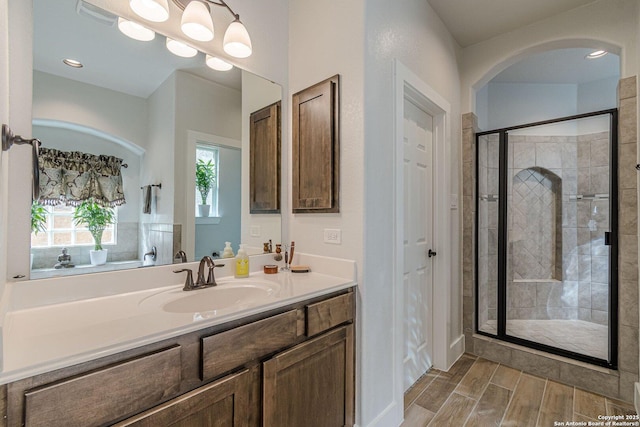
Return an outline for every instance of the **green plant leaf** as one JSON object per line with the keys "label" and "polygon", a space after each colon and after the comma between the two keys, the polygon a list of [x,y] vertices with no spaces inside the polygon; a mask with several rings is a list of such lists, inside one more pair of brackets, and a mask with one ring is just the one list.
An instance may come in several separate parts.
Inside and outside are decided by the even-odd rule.
{"label": "green plant leaf", "polygon": [[198,159],[196,165],[196,179],[195,181],[197,189],[201,196],[202,204],[206,204],[206,200],[209,192],[214,185],[215,184],[216,176],[215,164],[210,160],[206,162],[202,159]]}
{"label": "green plant leaf", "polygon": [[92,235],[94,239],[95,246],[95,250],[102,250],[101,240],[104,229],[109,225],[115,223],[115,213],[113,209],[109,207],[104,207],[91,200],[86,200],[76,207],[73,216],[74,223],[77,225],[85,224]]}

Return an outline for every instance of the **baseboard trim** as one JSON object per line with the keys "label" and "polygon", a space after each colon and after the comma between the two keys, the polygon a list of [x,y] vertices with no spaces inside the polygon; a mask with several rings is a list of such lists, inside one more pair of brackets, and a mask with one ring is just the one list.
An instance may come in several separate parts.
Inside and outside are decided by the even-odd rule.
{"label": "baseboard trim", "polygon": [[447,364],[448,362],[448,368],[452,366],[465,352],[465,335],[461,335],[455,340],[451,344],[449,350],[448,359]]}
{"label": "baseboard trim", "polygon": [[403,422],[403,418],[404,410],[398,416],[398,405],[396,401],[395,401],[390,404],[377,416],[369,423],[368,423],[366,427],[380,427],[399,426]]}

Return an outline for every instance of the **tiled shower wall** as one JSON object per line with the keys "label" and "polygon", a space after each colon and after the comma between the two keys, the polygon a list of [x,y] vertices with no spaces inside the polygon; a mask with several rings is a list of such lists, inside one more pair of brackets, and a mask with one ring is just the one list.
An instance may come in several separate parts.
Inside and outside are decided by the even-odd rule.
{"label": "tiled shower wall", "polygon": [[[603,233],[608,230],[609,216],[608,185],[609,181],[609,132],[600,132],[579,136],[557,136],[509,135],[508,165],[509,237],[509,273],[507,319],[578,319],[603,324],[607,324],[608,248],[604,246]],[[482,136],[478,151],[479,183],[479,297],[480,325],[496,318],[498,170],[498,135]],[[584,195],[598,194],[598,199],[580,199]]]}
{"label": "tiled shower wall", "polygon": [[[463,319],[467,350],[483,357],[562,382],[628,401],[633,401],[633,385],[638,379],[638,259],[637,228],[637,173],[635,166],[637,159],[637,83],[636,76],[620,80],[619,89],[618,187],[619,205],[619,260],[619,317],[618,370],[606,370],[552,355],[534,351],[475,334],[474,298],[475,196],[475,133],[477,129],[476,116],[471,113],[463,115],[462,145],[463,161]],[[578,146],[589,147],[589,168],[575,168],[575,179],[570,172],[564,173],[562,165],[563,151],[545,156],[556,164],[547,165],[547,169],[557,169],[563,180],[563,242],[576,242],[571,247],[578,249],[573,259],[575,267],[564,280],[572,283],[573,295],[577,295],[578,317],[587,315],[588,310],[592,321],[598,321],[596,312],[602,303],[597,281],[601,242],[593,241],[587,222],[593,217],[598,222],[598,216],[606,213],[601,206],[608,204],[608,200],[589,200],[565,201],[564,195],[598,193],[607,193],[600,188],[603,182],[600,178],[608,176],[598,169],[604,166],[597,164],[601,158],[597,141],[602,135],[588,135],[589,142],[576,140],[576,157],[588,155],[586,150],[578,150]],[[562,300],[562,294],[570,295],[565,290],[551,289]],[[478,247],[488,247],[490,243],[479,240]],[[483,299],[490,295],[477,295],[480,308]],[[587,283],[587,276],[591,283],[589,291],[580,283]],[[530,140],[534,154],[537,141]],[[514,153],[514,168],[519,164]],[[532,152],[530,147],[522,147],[524,151]],[[569,187],[575,182],[575,193]],[[481,228],[482,214],[478,213]],[[534,166],[529,161],[525,168]],[[580,226],[586,219],[587,227]],[[565,151],[564,156],[573,155]],[[569,303],[575,303],[576,296]],[[594,215],[595,206],[598,212]]]}

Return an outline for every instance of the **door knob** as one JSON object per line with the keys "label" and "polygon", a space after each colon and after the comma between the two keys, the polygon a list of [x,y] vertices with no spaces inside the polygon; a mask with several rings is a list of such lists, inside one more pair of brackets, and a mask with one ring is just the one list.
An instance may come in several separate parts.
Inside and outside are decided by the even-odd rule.
{"label": "door knob", "polygon": [[429,249],[428,252],[428,256],[429,258],[433,257],[437,255],[437,253],[431,249]]}

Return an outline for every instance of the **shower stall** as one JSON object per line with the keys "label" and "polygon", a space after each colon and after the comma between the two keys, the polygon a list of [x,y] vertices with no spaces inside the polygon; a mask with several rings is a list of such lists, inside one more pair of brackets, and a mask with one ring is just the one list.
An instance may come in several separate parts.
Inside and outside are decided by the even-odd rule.
{"label": "shower stall", "polygon": [[513,343],[615,369],[617,360],[617,113],[614,109],[480,133],[476,134],[476,300],[476,332]]}

